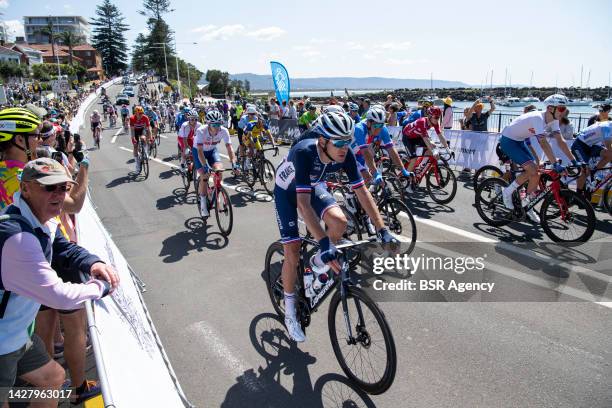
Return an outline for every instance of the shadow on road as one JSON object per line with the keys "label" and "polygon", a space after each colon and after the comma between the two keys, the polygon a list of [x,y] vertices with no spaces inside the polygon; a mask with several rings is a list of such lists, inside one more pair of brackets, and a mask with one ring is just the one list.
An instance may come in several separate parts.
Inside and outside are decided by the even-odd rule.
{"label": "shadow on road", "polygon": [[313,386],[308,366],[316,363],[316,358],[298,348],[296,343],[288,339],[281,319],[276,314],[264,313],[255,317],[250,324],[249,333],[252,344],[257,351],[265,360],[265,366],[258,367],[257,372],[251,368],[237,378],[237,383],[229,389],[221,406],[225,408],[236,407],[268,407],[272,406],[287,407],[375,407],[374,403],[364,392],[357,389],[344,377],[338,374],[330,373],[321,376]]}
{"label": "shadow on road", "polygon": [[181,176],[180,175],[180,172],[176,169],[169,169],[171,170],[164,171],[159,174],[159,178],[163,180],[169,179],[174,176],[177,175]]}
{"label": "shadow on road", "polygon": [[138,173],[131,171],[126,176],[122,176],[110,181],[106,184],[106,188],[113,188],[123,184],[134,182],[139,182],[145,180],[144,173]]}
{"label": "shadow on road", "polygon": [[187,204],[194,204],[198,201],[194,193],[187,193],[184,187],[179,187],[174,189],[170,195],[158,199],[155,207],[159,210],[166,210],[172,208],[176,206]]}
{"label": "shadow on road", "polygon": [[210,221],[205,225],[200,217],[194,217],[185,221],[185,226],[188,231],[181,231],[163,240],[159,255],[164,263],[173,263],[181,260],[188,255],[191,251],[201,252],[205,249],[216,250],[222,249],[228,245],[228,239],[218,232],[208,232],[212,226]]}
{"label": "shadow on road", "polygon": [[[493,238],[497,239],[504,242],[515,243],[517,242],[522,243],[531,242],[535,239],[542,239],[544,236],[542,231],[539,225],[531,224],[530,221],[526,221],[530,224],[522,223],[513,223],[507,226],[499,228],[490,226],[484,222],[474,223],[473,226],[478,230]],[[511,229],[515,231],[509,231],[508,229]]]}

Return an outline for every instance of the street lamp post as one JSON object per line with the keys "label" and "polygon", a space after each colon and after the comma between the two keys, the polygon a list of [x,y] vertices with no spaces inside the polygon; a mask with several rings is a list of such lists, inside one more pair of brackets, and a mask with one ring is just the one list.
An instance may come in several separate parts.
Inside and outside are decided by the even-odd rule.
{"label": "street lamp post", "polygon": [[192,95],[192,91],[190,77],[190,68],[188,63],[187,65],[188,80],[189,90],[189,96],[191,99]]}
{"label": "street lamp post", "polygon": [[166,76],[166,80],[169,80],[168,73],[167,57],[166,52],[166,43],[154,43],[152,44],[159,45],[163,45],[163,47],[151,47],[154,48],[163,48],[164,55],[165,69]]}

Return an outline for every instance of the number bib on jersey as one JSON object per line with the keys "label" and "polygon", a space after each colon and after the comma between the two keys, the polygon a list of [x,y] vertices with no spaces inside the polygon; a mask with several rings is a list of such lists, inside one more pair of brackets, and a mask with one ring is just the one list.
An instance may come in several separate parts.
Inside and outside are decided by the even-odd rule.
{"label": "number bib on jersey", "polygon": [[293,163],[285,160],[278,168],[276,174],[276,185],[284,190],[288,190],[289,186],[295,177],[295,169]]}

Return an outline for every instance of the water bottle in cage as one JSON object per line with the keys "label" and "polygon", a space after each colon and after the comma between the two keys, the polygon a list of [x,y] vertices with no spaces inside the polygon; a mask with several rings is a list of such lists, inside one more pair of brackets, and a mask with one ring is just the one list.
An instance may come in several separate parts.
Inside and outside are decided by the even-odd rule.
{"label": "water bottle in cage", "polygon": [[320,274],[315,272],[314,275],[315,275],[313,280],[311,284],[312,290],[316,295],[327,282],[329,280],[329,276],[327,272],[320,273]]}
{"label": "water bottle in cage", "polygon": [[305,268],[304,273],[304,288],[305,296],[310,298],[314,296],[315,295],[314,291],[312,287],[314,278],[312,270],[309,268]]}

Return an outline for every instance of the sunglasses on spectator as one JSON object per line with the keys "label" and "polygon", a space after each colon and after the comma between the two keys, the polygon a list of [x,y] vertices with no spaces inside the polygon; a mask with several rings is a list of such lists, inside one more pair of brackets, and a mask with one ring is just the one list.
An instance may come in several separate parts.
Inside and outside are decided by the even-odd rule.
{"label": "sunglasses on spectator", "polygon": [[46,185],[42,185],[45,191],[50,193],[55,192],[59,190],[61,192],[66,192],[68,189],[68,185],[64,183],[65,184]]}
{"label": "sunglasses on spectator", "polygon": [[564,106],[557,106],[556,109],[557,111],[562,113],[566,111],[567,108]]}
{"label": "sunglasses on spectator", "polygon": [[351,140],[332,140],[331,143],[337,148],[343,148],[347,146],[351,143]]}
{"label": "sunglasses on spectator", "polygon": [[375,129],[380,129],[385,126],[384,125],[383,123],[376,123],[371,126]]}

